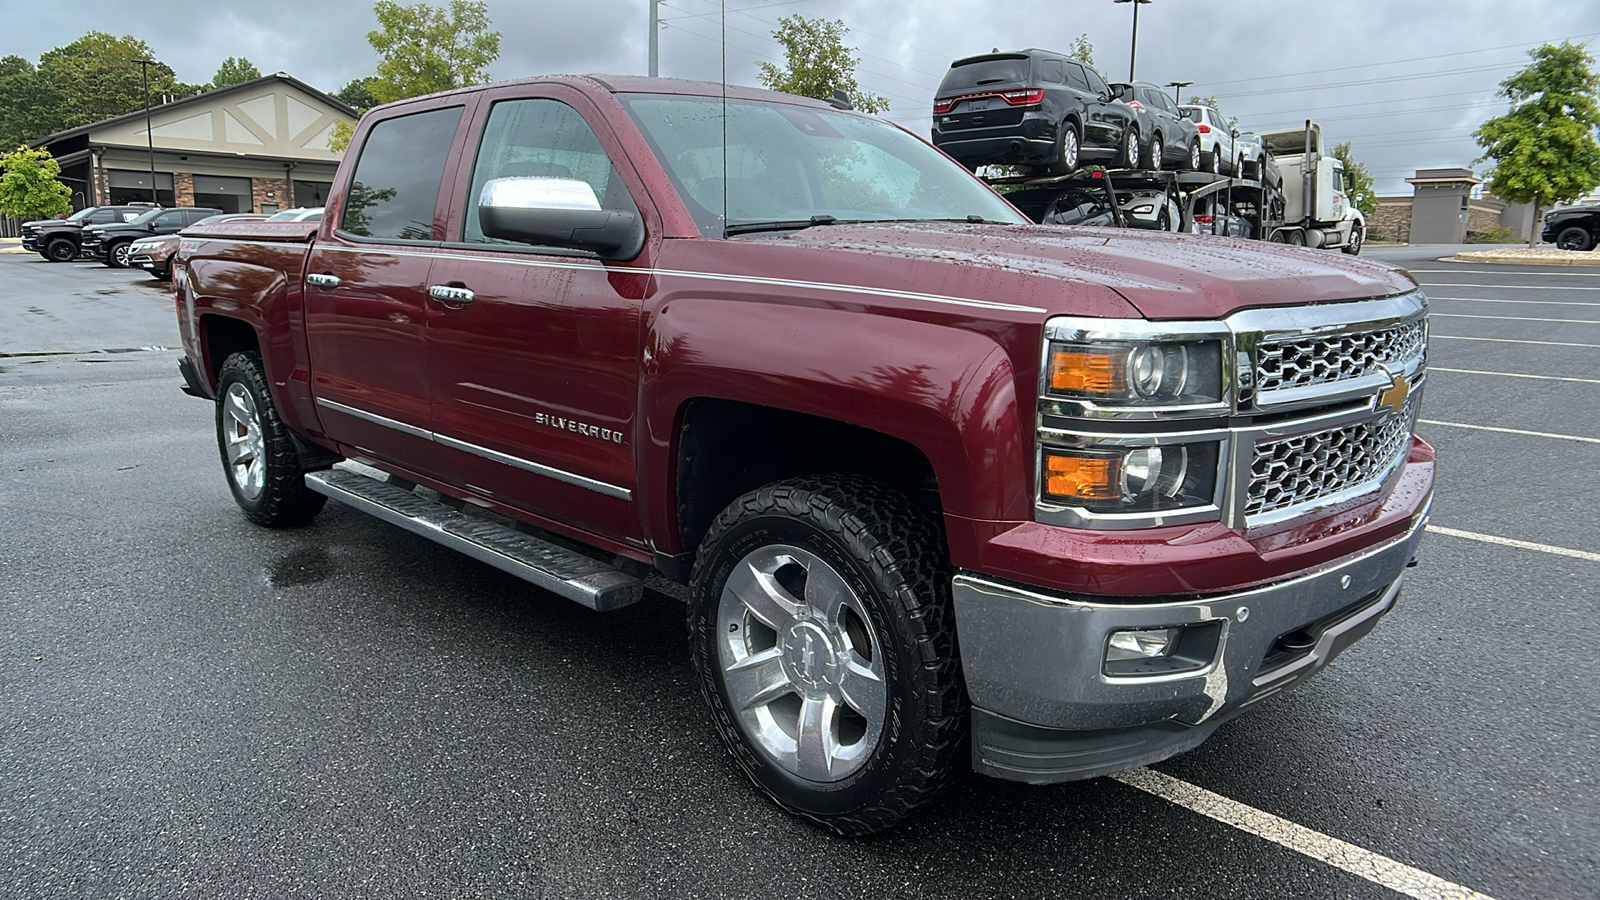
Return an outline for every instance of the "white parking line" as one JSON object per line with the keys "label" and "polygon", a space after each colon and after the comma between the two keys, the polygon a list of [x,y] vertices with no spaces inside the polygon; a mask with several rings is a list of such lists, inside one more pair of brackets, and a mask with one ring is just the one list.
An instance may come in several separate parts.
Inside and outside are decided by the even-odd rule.
{"label": "white parking line", "polygon": [[1559,439],[1581,442],[1600,444],[1600,438],[1530,431],[1517,429],[1460,423],[1437,420],[1419,419],[1418,421],[1425,424],[1473,430],[1477,430],[1526,436]]}
{"label": "white parking line", "polygon": [[1490,896],[1377,853],[1238,802],[1171,776],[1146,768],[1142,768],[1110,776],[1119,782],[1407,896],[1421,900],[1492,900]]}
{"label": "white parking line", "polygon": [[1600,291],[1600,286],[1568,286],[1524,285],[1509,285],[1449,282],[1429,283],[1425,282],[1428,286],[1453,288],[1460,287],[1470,287],[1500,289],[1558,290]]}
{"label": "white parking line", "polygon": [[1600,324],[1600,320],[1576,320],[1560,318],[1546,318],[1478,315],[1431,312],[1430,318],[1453,318],[1486,319],[1500,321],[1552,322],[1574,324]]}
{"label": "white parking line", "polygon": [[1432,372],[1440,372],[1494,376],[1582,383],[1600,384],[1600,379],[1541,375],[1448,368],[1429,365],[1428,370]]}
{"label": "white parking line", "polygon": [[1429,296],[1430,302],[1437,301],[1474,302],[1521,304],[1582,306],[1600,306],[1600,301],[1559,301],[1516,299],[1503,299],[1456,297],[1441,297]]}
{"label": "white parking line", "polygon": [[1443,339],[1509,343],[1554,346],[1590,348],[1600,348],[1600,344],[1568,342],[1541,341],[1518,339],[1510,339],[1468,336],[1446,335],[1431,333],[1428,340]]}
{"label": "white parking line", "polygon": [[1590,552],[1466,531],[1429,524],[1426,529],[1430,532],[1481,542],[1530,550],[1596,562],[1600,562],[1600,553]]}

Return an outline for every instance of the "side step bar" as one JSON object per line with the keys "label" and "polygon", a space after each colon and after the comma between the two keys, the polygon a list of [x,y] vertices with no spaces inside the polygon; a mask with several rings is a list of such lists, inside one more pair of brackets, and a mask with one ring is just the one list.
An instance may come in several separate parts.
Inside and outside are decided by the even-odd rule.
{"label": "side step bar", "polygon": [[478,517],[470,516],[386,482],[343,467],[305,474],[305,482],[310,489],[496,567],[551,592],[601,612],[632,605],[642,599],[643,581],[577,552]]}

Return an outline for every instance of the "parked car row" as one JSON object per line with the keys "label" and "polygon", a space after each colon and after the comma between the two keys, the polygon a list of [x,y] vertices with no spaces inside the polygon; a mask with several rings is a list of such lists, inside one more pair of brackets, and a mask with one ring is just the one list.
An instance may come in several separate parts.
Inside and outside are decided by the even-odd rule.
{"label": "parked car row", "polygon": [[1067,175],[1086,163],[1098,163],[1110,168],[1195,170],[1259,180],[1267,171],[1268,154],[1256,134],[1236,133],[1232,124],[1211,106],[1178,103],[1162,86],[1147,82],[1108,83],[1090,64],[1053,50],[1029,49],[978,55],[955,60],[943,78],[933,104],[932,142],[971,170],[986,165],[1031,166],[1049,175]]}
{"label": "parked car row", "polygon": [[114,268],[143,268],[159,279],[171,279],[171,255],[176,250],[179,232],[191,225],[224,221],[318,221],[322,215],[322,207],[287,209],[271,215],[251,213],[226,213],[216,208],[189,207],[167,208],[144,203],[113,206],[89,207],[66,218],[25,222],[21,227],[23,248],[39,253],[44,259],[54,262],[67,262],[83,258],[93,259]]}

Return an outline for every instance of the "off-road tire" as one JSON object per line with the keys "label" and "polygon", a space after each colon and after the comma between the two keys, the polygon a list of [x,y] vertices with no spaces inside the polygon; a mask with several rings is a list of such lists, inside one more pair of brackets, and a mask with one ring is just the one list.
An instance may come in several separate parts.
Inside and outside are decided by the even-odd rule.
{"label": "off-road tire", "polygon": [[[718,516],[702,542],[691,581],[689,619],[691,659],[718,731],[742,771],[779,806],[845,836],[867,835],[891,828],[933,800],[951,779],[967,748],[968,708],[960,670],[950,592],[950,570],[938,522],[882,483],[858,476],[826,475],[780,481],[738,497]],[[836,783],[808,782],[781,768],[746,736],[728,698],[719,652],[718,610],[723,588],[736,564],[758,548],[785,543],[817,555],[842,576],[868,611],[885,662],[888,708],[883,727],[866,765]]]}
{"label": "off-road tire", "polygon": [[[321,510],[328,498],[307,488],[294,442],[273,403],[260,355],[252,351],[234,353],[225,360],[219,373],[215,419],[219,451],[229,488],[247,519],[264,526],[280,527],[304,524]],[[262,486],[258,495],[253,497],[237,483],[228,453],[226,430],[229,426],[226,407],[232,385],[241,385],[253,402],[261,438]]]}
{"label": "off-road tire", "polygon": [[78,247],[73,241],[63,238],[58,238],[48,242],[40,253],[49,262],[70,262],[76,259],[78,254]]}

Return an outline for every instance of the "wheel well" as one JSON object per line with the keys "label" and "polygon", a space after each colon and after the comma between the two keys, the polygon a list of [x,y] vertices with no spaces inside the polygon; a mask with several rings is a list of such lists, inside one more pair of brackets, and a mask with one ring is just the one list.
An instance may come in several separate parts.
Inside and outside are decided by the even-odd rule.
{"label": "wheel well", "polygon": [[201,333],[206,364],[211,385],[216,385],[221,367],[228,357],[238,352],[251,351],[260,352],[259,340],[253,328],[248,324],[240,320],[217,315],[206,315],[201,318]]}
{"label": "wheel well", "polygon": [[684,549],[694,553],[714,518],[734,499],[753,489],[785,478],[824,473],[859,474],[880,481],[909,497],[916,506],[937,518],[942,511],[935,474],[925,455],[912,444],[880,432],[816,416],[769,407],[716,399],[695,399],[686,404],[680,418],[676,462],[677,518]]}

